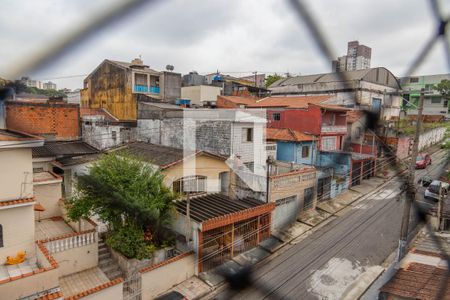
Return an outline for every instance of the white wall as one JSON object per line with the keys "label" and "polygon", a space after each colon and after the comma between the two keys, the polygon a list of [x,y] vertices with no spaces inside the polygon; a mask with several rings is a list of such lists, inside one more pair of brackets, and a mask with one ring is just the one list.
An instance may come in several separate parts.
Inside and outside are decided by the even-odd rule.
{"label": "white wall", "polygon": [[196,104],[194,105],[202,106],[204,101],[216,101],[218,95],[220,95],[222,88],[220,87],[204,85],[198,86],[190,86],[181,88],[181,99],[187,99],[191,100],[191,104]]}
{"label": "white wall", "polygon": [[59,275],[60,277],[72,274],[78,272],[86,270],[97,266],[98,262],[98,245],[97,241],[94,243],[79,247],[77,247],[63,251],[53,253],[52,255],[59,265]]}
{"label": "white wall", "polygon": [[106,300],[104,299],[113,300],[123,300],[123,282],[120,283],[92,294],[86,296],[79,299],[88,300]]}
{"label": "white wall", "polygon": [[174,286],[191,277],[195,275],[195,258],[194,254],[191,254],[179,259],[176,256],[174,261],[163,265],[150,271],[141,274],[142,300],[152,299]]}
{"label": "white wall", "polygon": [[33,205],[28,205],[26,206],[4,209],[0,209],[0,223],[3,228],[3,247],[0,248],[0,263],[6,262],[6,256],[15,256],[20,251],[27,251],[27,257],[33,257],[35,254],[35,240],[34,236],[35,232],[34,213]]}
{"label": "white wall", "polygon": [[425,132],[420,135],[419,142],[419,150],[423,149],[439,142],[443,140],[446,130],[446,128],[436,128],[429,131]]}
{"label": "white wall", "polygon": [[17,148],[15,149],[2,149],[0,152],[0,201],[5,200],[13,200],[22,198],[33,197],[33,183],[32,160],[31,148]]}
{"label": "white wall", "polygon": [[[83,141],[96,148],[102,150],[114,147],[122,144],[128,141],[134,141],[136,137],[136,128],[132,128],[119,125],[102,124],[102,122],[97,122],[98,120],[94,118],[90,118],[84,117],[82,125],[82,133]],[[92,123],[87,125],[86,120],[90,120]],[[115,140],[113,137],[113,132],[115,132]]]}
{"label": "white wall", "polygon": [[34,184],[34,192],[36,199],[36,201],[40,203],[46,210],[42,212],[35,212],[36,221],[39,217],[43,219],[55,216],[61,216],[61,212],[59,204],[59,201],[62,197],[62,189],[61,182],[56,183],[46,184]]}

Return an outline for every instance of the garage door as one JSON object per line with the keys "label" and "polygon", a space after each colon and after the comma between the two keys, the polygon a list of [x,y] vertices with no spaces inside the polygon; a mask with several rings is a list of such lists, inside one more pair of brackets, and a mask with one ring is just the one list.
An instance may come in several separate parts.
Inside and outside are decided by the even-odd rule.
{"label": "garage door", "polygon": [[296,221],[297,216],[299,212],[299,202],[296,196],[292,196],[290,197],[281,199],[276,201],[276,207],[274,211],[273,222],[274,229],[281,229],[287,226]]}

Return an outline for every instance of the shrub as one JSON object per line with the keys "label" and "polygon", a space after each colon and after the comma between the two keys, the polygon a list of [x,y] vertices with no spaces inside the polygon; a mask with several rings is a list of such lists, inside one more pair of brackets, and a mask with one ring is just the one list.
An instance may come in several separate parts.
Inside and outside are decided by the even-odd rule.
{"label": "shrub", "polygon": [[107,244],[115,250],[121,253],[128,258],[136,258],[140,260],[146,258],[150,258],[152,254],[155,250],[155,245],[147,243],[144,239],[144,232],[140,229],[135,226],[124,226],[111,232],[109,236],[106,241]]}

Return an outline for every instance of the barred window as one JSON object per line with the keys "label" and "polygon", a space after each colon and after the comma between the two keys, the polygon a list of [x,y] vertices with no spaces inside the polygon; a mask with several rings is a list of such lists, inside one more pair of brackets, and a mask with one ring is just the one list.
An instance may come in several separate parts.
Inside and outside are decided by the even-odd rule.
{"label": "barred window", "polygon": [[179,179],[173,182],[173,191],[177,193],[187,193],[187,192],[191,193],[206,192],[207,178],[206,176],[196,175],[194,176],[187,176]]}

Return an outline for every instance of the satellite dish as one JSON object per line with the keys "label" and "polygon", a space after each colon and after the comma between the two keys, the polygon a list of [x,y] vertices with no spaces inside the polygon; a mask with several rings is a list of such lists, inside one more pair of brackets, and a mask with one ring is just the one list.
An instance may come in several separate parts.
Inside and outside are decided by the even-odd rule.
{"label": "satellite dish", "polygon": [[172,65],[166,65],[166,70],[169,71],[173,71],[174,70],[174,66]]}

